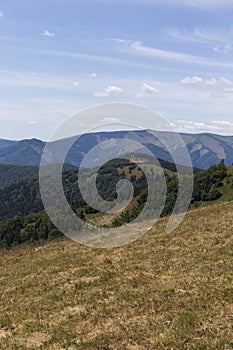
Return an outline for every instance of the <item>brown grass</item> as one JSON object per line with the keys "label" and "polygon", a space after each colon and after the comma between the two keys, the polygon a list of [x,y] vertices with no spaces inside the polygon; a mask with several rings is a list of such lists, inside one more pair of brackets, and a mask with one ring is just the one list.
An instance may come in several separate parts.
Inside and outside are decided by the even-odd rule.
{"label": "brown grass", "polygon": [[233,329],[233,236],[233,203],[229,202],[205,208],[196,209],[189,212],[179,229],[171,235],[166,235],[164,230],[167,219],[162,219],[145,237],[130,245],[116,249],[107,250],[93,249],[81,246],[66,239],[37,246],[18,247],[9,251],[1,251],[0,264],[0,349],[52,349],[57,350],[65,349],[134,350],[147,349],[228,350],[233,349],[232,333]]}

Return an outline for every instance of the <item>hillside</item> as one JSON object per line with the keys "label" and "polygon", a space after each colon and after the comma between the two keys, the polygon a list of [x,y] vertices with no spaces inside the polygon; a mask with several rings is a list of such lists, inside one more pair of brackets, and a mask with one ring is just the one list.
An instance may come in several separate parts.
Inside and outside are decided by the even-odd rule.
{"label": "hillside", "polygon": [[27,349],[62,350],[88,349],[111,350],[124,349],[129,350],[198,349],[215,350],[232,349],[233,302],[233,238],[232,234],[233,220],[233,202],[193,210],[189,212],[179,229],[169,237],[164,232],[167,219],[161,219],[155,228],[140,240],[130,245],[112,250],[92,249],[78,245],[67,239],[63,239],[40,246],[28,246],[1,252],[0,263],[1,282],[0,287],[0,348],[4,350],[14,349],[23,350]]}
{"label": "hillside", "polygon": [[16,143],[18,142],[16,141],[15,141],[4,139],[0,139],[0,149],[10,146]]}
{"label": "hillside", "polygon": [[[11,186],[12,185],[17,187],[17,185],[21,182],[26,182],[31,180],[34,178],[38,178],[39,174],[39,167],[30,165],[28,166],[16,165],[4,164],[0,164],[0,189],[3,189]],[[64,172],[67,171],[73,171],[77,170],[77,167],[65,163],[63,167]],[[50,165],[47,167],[51,167]]]}
{"label": "hillside", "polygon": [[39,170],[37,166],[20,166],[14,165],[0,164],[0,189],[3,188],[7,187],[13,184],[16,184],[22,181],[25,181],[38,176]]}
{"label": "hillside", "polygon": [[1,148],[0,149],[0,164],[23,165],[25,166],[30,165],[37,165],[37,167],[40,163],[41,156],[45,145],[45,143],[39,140],[35,139],[30,139],[32,140],[24,140],[16,142],[7,147]]}
{"label": "hillside", "polygon": [[[143,210],[147,202],[148,189],[146,177],[139,167],[134,163],[122,159],[118,159],[107,163],[100,170],[96,180],[97,188],[101,197],[106,200],[111,202],[117,197],[116,186],[119,180],[127,178],[132,184],[134,188],[133,198],[123,212],[117,214],[111,215],[100,212],[89,205],[82,198],[79,187],[77,170],[68,171],[63,173],[63,186],[66,197],[76,215],[82,218],[82,220],[102,226],[113,227],[118,227],[133,221]],[[47,215],[43,210],[43,205],[40,196],[38,178],[34,178],[8,187],[4,189],[0,190],[1,201],[0,206],[0,248],[5,247],[9,247],[27,242],[41,241],[60,236],[60,232],[56,229],[49,219]],[[229,201],[233,199],[233,185],[232,168],[227,168],[222,161],[217,165],[213,165],[207,170],[197,171],[194,177],[194,186],[191,203],[191,207],[196,207],[221,200]],[[178,188],[178,182],[177,173],[174,172],[174,164],[163,162],[167,191],[166,201],[161,214],[161,217],[171,214],[176,203]],[[156,173],[156,168],[151,168],[151,163],[147,164],[150,176],[155,179],[154,188],[159,188],[155,198],[158,202],[162,195],[160,191],[160,178]],[[66,219],[63,213],[63,208],[60,208],[59,215],[60,219],[65,225]],[[88,173],[85,178],[87,188],[89,188],[89,183],[93,175]],[[53,205],[59,208],[59,203],[55,195]],[[49,197],[52,199],[54,191]],[[47,177],[47,181],[51,180]],[[52,183],[54,179],[52,176]]]}
{"label": "hillside", "polygon": [[196,135],[188,134],[182,134],[182,136],[186,145],[192,160],[193,166],[201,168],[206,169],[212,164],[216,164],[220,160],[224,159],[227,165],[231,165],[233,162],[233,136],[223,136],[212,134],[207,133],[205,134],[194,134]]}
{"label": "hillside", "polygon": [[[101,142],[115,138],[131,139],[145,145],[156,157],[172,163],[173,159],[163,143],[158,140],[165,140],[165,143],[173,138],[171,132],[162,132],[142,130],[143,131],[129,131],[107,132],[102,132],[86,134],[81,136],[78,141],[74,143],[67,156],[66,162],[76,166],[80,166],[82,159],[90,150]],[[227,166],[233,164],[233,136],[223,136],[211,134],[181,134],[188,150],[194,167],[202,169],[206,169],[224,159]],[[39,165],[42,153],[45,146],[45,142],[36,139],[24,140],[16,142],[10,142],[8,146],[4,139],[5,148],[1,148],[1,141],[0,144],[0,164],[25,165]],[[64,148],[69,138],[51,143],[50,161],[54,163],[59,162],[59,150]],[[175,142],[172,150],[179,158],[181,153],[181,146]],[[98,166],[98,159],[93,159],[93,167]],[[112,149],[108,149],[109,154],[111,154]],[[58,154],[55,155],[54,148]],[[140,147],[137,152],[140,153]]]}
{"label": "hillside", "polygon": [[[1,200],[0,205],[0,221],[16,216],[25,216],[25,215],[37,213],[43,209],[43,206],[40,197],[39,182],[38,178],[39,168],[35,166],[24,166],[0,165],[0,196]],[[130,171],[130,162],[122,160],[118,161],[114,160],[100,170],[99,183],[99,189],[102,196],[110,197],[115,194],[115,187],[120,178],[127,177],[129,180],[131,176],[138,173],[134,170]],[[85,204],[82,199],[78,186],[78,169],[70,164],[64,164],[63,169],[63,180],[65,192],[70,203],[76,203],[76,207],[78,207]],[[168,176],[173,176],[176,171],[176,168],[174,164],[160,160],[161,165]],[[144,183],[140,185],[135,181],[135,189],[145,188],[146,184]],[[148,158],[148,167],[152,168],[150,161]],[[51,166],[47,166],[50,174],[52,170]],[[156,166],[152,167],[156,172]],[[135,170],[136,164],[132,165]],[[122,169],[120,169],[121,165],[124,165]]]}

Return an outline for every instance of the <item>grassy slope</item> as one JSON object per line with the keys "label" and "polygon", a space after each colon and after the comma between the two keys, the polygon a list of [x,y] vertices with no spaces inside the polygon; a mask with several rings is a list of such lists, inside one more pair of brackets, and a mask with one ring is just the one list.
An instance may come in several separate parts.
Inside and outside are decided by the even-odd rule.
{"label": "grassy slope", "polygon": [[233,320],[233,239],[232,235],[233,219],[233,201],[190,211],[178,230],[169,236],[163,232],[167,219],[161,219],[155,228],[150,231],[144,238],[128,246],[112,250],[100,250],[83,247],[65,239],[40,246],[19,247],[9,251],[1,251],[0,260],[0,349],[18,349],[94,349],[108,350],[113,349],[194,349],[228,350],[233,348],[232,334]]}

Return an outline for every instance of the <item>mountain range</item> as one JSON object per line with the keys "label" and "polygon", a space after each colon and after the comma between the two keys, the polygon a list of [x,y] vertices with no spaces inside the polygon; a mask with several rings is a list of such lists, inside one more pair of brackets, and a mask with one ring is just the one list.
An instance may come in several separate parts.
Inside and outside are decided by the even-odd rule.
{"label": "mountain range", "polygon": [[[166,161],[173,162],[171,154],[160,140],[169,140],[175,135],[170,132],[152,132],[148,130],[140,130],[138,131],[119,131],[91,133],[80,136],[77,142],[73,137],[74,143],[67,155],[66,162],[75,166],[79,166],[84,156],[94,147],[104,141],[116,138],[131,139],[138,142],[146,147],[157,157]],[[223,136],[206,133],[201,134],[180,134],[183,139],[191,158],[194,167],[202,169],[206,169],[224,159],[227,166],[233,164],[233,136]],[[34,138],[25,140],[15,141],[0,139],[0,164],[23,165],[40,165],[41,158],[46,142]],[[70,139],[64,139],[53,142],[53,146],[58,150],[64,148],[67,142],[70,142]],[[179,143],[175,143],[172,147],[172,152],[179,156],[182,147]],[[56,162],[56,157],[52,157],[52,162]],[[94,166],[98,166],[98,159],[97,162]],[[140,147],[138,151],[140,154]],[[112,151],[108,149],[109,153]]]}

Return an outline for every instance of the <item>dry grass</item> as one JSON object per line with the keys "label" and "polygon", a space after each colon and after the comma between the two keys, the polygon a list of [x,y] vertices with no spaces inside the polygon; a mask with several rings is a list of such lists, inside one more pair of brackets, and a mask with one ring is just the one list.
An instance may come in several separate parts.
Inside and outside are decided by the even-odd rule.
{"label": "dry grass", "polygon": [[232,333],[233,329],[233,234],[233,203],[229,202],[205,208],[201,208],[190,211],[179,229],[170,236],[163,233],[167,219],[163,219],[142,239],[128,246],[110,250],[100,250],[83,247],[65,239],[40,246],[28,246],[0,252],[0,349],[52,349],[57,350],[65,349],[134,350],[147,349],[228,350],[233,349]]}

